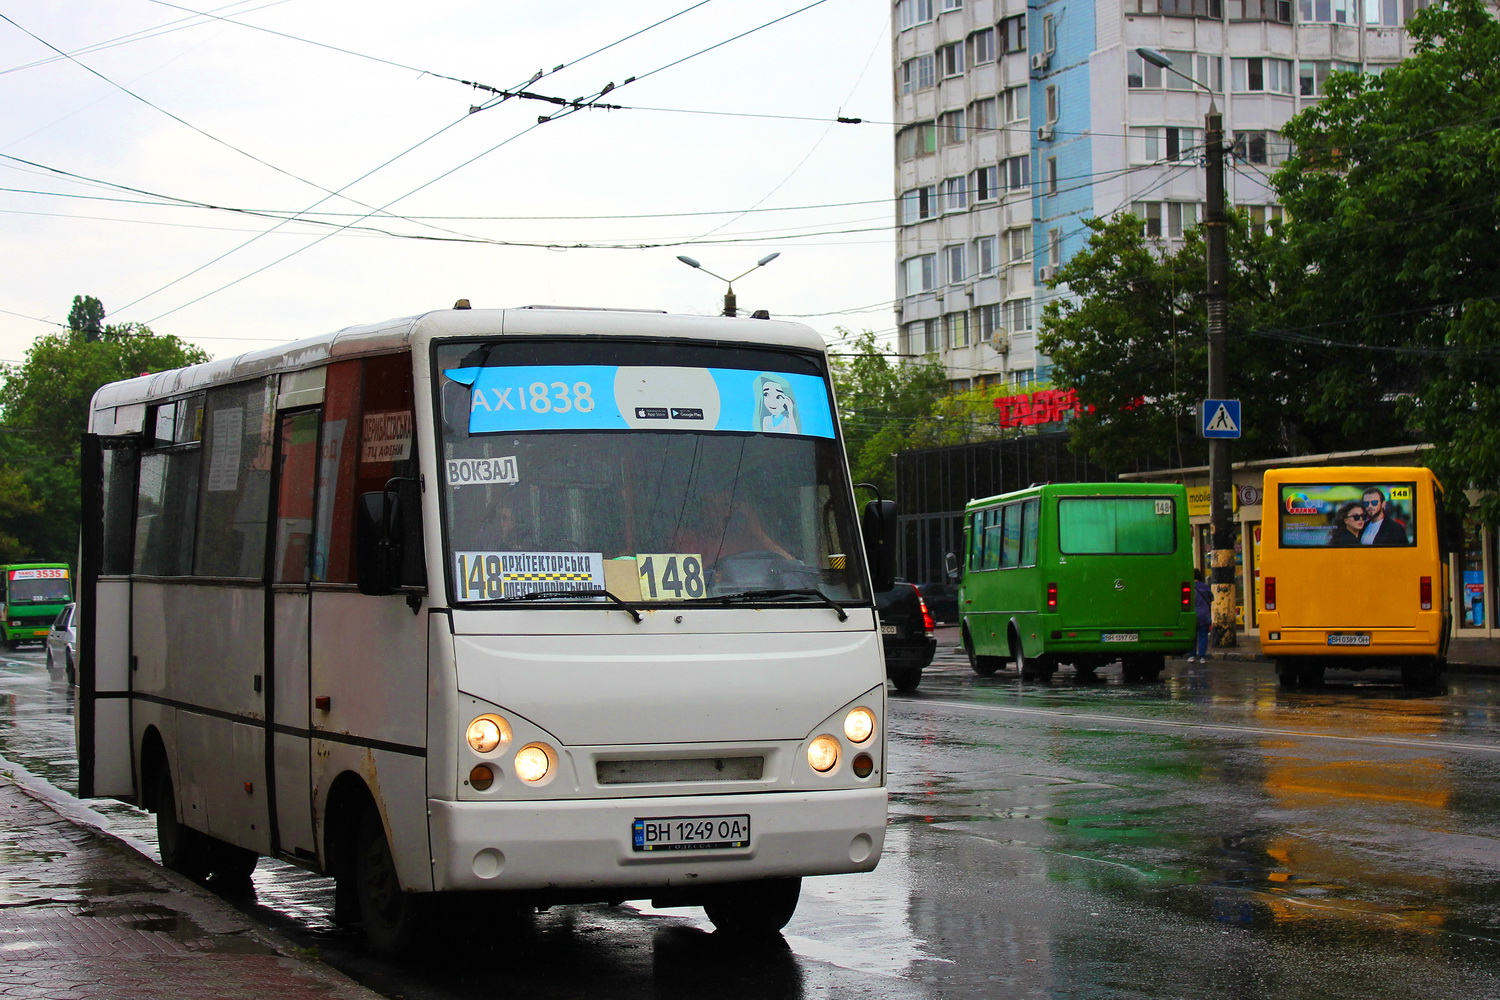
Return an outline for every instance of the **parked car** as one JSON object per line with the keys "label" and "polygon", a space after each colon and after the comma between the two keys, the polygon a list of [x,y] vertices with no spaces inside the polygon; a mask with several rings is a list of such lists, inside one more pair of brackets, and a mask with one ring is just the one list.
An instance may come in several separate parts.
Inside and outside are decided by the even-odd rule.
{"label": "parked car", "polygon": [[876,608],[879,619],[888,677],[898,691],[911,692],[919,686],[923,669],[932,662],[936,651],[935,622],[916,586],[906,582],[897,582],[891,589],[876,594]]}
{"label": "parked car", "polygon": [[68,603],[51,624],[45,640],[46,664],[49,674],[63,673],[70,686],[76,682],[76,603]]}
{"label": "parked car", "polygon": [[943,623],[959,623],[958,588],[956,584],[945,582],[928,582],[915,584],[922,596],[936,622]]}

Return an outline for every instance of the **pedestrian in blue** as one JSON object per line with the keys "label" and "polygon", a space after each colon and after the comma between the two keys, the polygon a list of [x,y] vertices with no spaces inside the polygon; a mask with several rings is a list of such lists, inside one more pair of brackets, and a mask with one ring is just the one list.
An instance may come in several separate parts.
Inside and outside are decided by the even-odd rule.
{"label": "pedestrian in blue", "polygon": [[1212,587],[1205,581],[1203,570],[1194,570],[1193,590],[1196,615],[1196,655],[1189,658],[1189,662],[1207,662],[1208,658],[1207,654],[1209,637],[1212,623]]}

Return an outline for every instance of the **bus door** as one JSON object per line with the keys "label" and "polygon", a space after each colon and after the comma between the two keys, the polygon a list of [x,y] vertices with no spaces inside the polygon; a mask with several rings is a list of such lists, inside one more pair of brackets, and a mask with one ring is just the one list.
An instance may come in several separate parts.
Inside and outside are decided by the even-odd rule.
{"label": "bus door", "polygon": [[79,573],[77,583],[77,686],[75,700],[75,722],[79,771],[79,795],[85,798],[101,796],[135,799],[138,791],[133,766],[130,695],[132,678],[130,650],[132,537],[140,441],[137,433],[126,436],[84,435],[81,457],[82,500]]}
{"label": "bus door", "polygon": [[272,799],[275,850],[305,858],[314,857],[315,847],[311,807],[309,660],[311,594],[309,588],[315,554],[314,531],[319,464],[320,408],[280,414],[277,432],[277,474],[270,573],[269,618],[266,631],[267,711],[270,722],[267,769],[275,793]]}

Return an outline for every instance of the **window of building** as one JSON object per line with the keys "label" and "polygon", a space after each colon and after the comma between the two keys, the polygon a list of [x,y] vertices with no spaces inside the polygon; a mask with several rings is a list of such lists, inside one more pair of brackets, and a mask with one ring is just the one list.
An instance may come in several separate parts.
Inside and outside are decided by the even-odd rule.
{"label": "window of building", "polygon": [[993,200],[999,196],[999,168],[994,165],[979,168],[972,173],[974,200],[978,202]]}
{"label": "window of building", "polygon": [[901,221],[904,226],[935,217],[937,213],[936,188],[930,185],[905,191],[901,197]]}
{"label": "window of building", "polygon": [[1233,156],[1242,162],[1260,165],[1278,165],[1286,159],[1286,145],[1278,133],[1267,131],[1250,131],[1236,133],[1233,142]]}
{"label": "window of building", "polygon": [[898,30],[906,30],[921,24],[931,22],[934,18],[933,0],[899,0],[897,7],[897,16]]}
{"label": "window of building", "polygon": [[986,98],[973,102],[969,107],[969,124],[972,131],[977,132],[993,130],[998,127],[996,98]]}
{"label": "window of building", "polygon": [[951,78],[960,76],[965,72],[964,42],[954,42],[940,47],[936,54],[939,67],[943,78]]}
{"label": "window of building", "polygon": [[1055,22],[1055,15],[1046,13],[1043,18],[1043,51],[1047,53],[1055,52],[1057,45]]}
{"label": "window of building", "polygon": [[1186,230],[1198,224],[1198,207],[1197,203],[1177,202],[1134,202],[1131,208],[1132,213],[1143,220],[1145,235],[1150,238],[1160,238],[1164,235],[1170,239],[1180,239]]}
{"label": "window of building", "polygon": [[1004,326],[1011,331],[1029,331],[1032,327],[1032,303],[1030,297],[1009,300],[1002,304],[1002,314],[1004,318]]}
{"label": "window of building", "polygon": [[1291,24],[1292,0],[1226,0],[1229,19],[1233,21],[1269,21],[1286,24]]}
{"label": "window of building", "polygon": [[936,82],[934,54],[928,53],[903,62],[901,67],[902,77],[902,94],[908,94],[935,86]]}
{"label": "window of building", "polygon": [[1001,52],[1007,54],[1026,50],[1026,15],[1022,14],[1004,18],[997,25],[997,38],[999,42]]}
{"label": "window of building", "polygon": [[968,186],[966,177],[946,178],[941,185],[941,199],[942,211],[947,212],[959,211],[968,208]]}
{"label": "window of building", "polygon": [[1047,194],[1051,196],[1057,195],[1059,190],[1058,169],[1058,158],[1054,156],[1046,158]]}
{"label": "window of building", "polygon": [[1306,97],[1319,97],[1323,95],[1327,77],[1332,72],[1350,71],[1356,73],[1359,67],[1355,64],[1336,61],[1319,60],[1299,62],[1299,95]]}
{"label": "window of building", "polygon": [[995,273],[998,266],[998,241],[996,236],[983,236],[975,239],[974,244],[974,262],[976,275],[986,275]]}
{"label": "window of building", "polygon": [[1029,166],[1030,160],[1029,154],[1005,159],[1000,165],[1004,176],[1007,190],[1015,190],[1030,186]]}
{"label": "window of building", "polygon": [[1000,306],[996,304],[978,306],[974,311],[974,332],[978,343],[986,343],[990,342],[995,332],[1001,328],[1000,317]]}
{"label": "window of building", "polygon": [[910,295],[933,290],[937,286],[936,257],[933,253],[909,258],[904,262],[905,278],[905,294]]}
{"label": "window of building", "polygon": [[1201,148],[1198,129],[1171,126],[1146,126],[1130,128],[1130,154],[1132,163],[1175,162],[1197,156]]}
{"label": "window of building", "polygon": [[1030,229],[1026,227],[1017,227],[1006,230],[1005,235],[1006,263],[1012,265],[1028,261],[1031,255],[1030,244]]}
{"label": "window of building", "polygon": [[929,347],[940,335],[935,329],[937,321],[932,319],[909,322],[905,327],[905,348],[903,353],[917,355],[924,354],[934,349]]}
{"label": "window of building", "polygon": [[970,344],[969,317],[967,311],[947,313],[944,317],[945,333],[947,344],[950,348],[966,347]]}
{"label": "window of building", "polygon": [[1048,264],[1054,268],[1058,267],[1061,263],[1062,251],[1062,231],[1058,228],[1050,228],[1048,232]]}
{"label": "window of building", "polygon": [[1029,117],[1029,103],[1027,87],[1022,86],[1005,89],[1001,95],[1003,103],[1004,118],[1005,122],[1017,122],[1026,121]]}
{"label": "window of building", "polygon": [[1222,15],[1221,0],[1127,0],[1126,10],[1130,13],[1145,14],[1156,14],[1220,19]]}
{"label": "window of building", "polygon": [[1127,57],[1128,85],[1130,89],[1160,89],[1188,91],[1197,89],[1193,83],[1177,74],[1185,74],[1211,90],[1222,91],[1222,61],[1220,57],[1181,51],[1164,51],[1177,72],[1170,72],[1143,59],[1138,52],[1132,50]]}
{"label": "window of building", "polygon": [[995,47],[995,32],[993,28],[986,28],[969,34],[967,41],[969,66],[973,67],[995,61],[996,56]]}
{"label": "window of building", "polygon": [[966,256],[966,247],[962,244],[956,244],[944,248],[945,267],[947,274],[947,283],[952,284],[962,283],[967,277]]}
{"label": "window of building", "polygon": [[1255,57],[1251,58],[1236,58],[1231,60],[1233,90],[1237,92],[1258,92],[1288,94],[1293,94],[1293,77],[1291,60]]}
{"label": "window of building", "polygon": [[1402,24],[1400,5],[1397,0],[1365,0],[1364,9],[1364,21],[1366,25],[1396,27]]}
{"label": "window of building", "polygon": [[1357,24],[1360,0],[1299,0],[1299,20],[1303,23],[1328,23]]}
{"label": "window of building", "polygon": [[963,9],[963,0],[941,0],[941,5],[940,9],[944,12],[955,11]]}
{"label": "window of building", "polygon": [[964,110],[960,109],[940,114],[938,121],[938,129],[941,143],[945,146],[960,145],[966,140],[966,114]]}
{"label": "window of building", "polygon": [[1284,219],[1284,209],[1278,205],[1248,205],[1243,207],[1247,214],[1252,228],[1263,230],[1269,232],[1272,228],[1274,223],[1278,223]]}
{"label": "window of building", "polygon": [[1047,124],[1052,124],[1058,121],[1060,113],[1060,99],[1058,85],[1048,85],[1045,89],[1045,120]]}
{"label": "window of building", "polygon": [[900,130],[897,135],[896,148],[898,160],[906,160],[936,152],[936,127],[933,121],[915,123]]}

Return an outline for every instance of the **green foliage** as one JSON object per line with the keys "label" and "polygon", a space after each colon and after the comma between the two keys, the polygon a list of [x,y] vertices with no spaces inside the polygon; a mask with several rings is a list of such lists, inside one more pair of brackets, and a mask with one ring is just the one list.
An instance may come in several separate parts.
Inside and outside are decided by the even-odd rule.
{"label": "green foliage", "polygon": [[1500,313],[1500,128],[1500,25],[1479,0],[1452,0],[1420,11],[1409,24],[1417,55],[1377,76],[1332,75],[1323,101],[1294,118],[1284,129],[1299,151],[1273,178],[1291,218],[1291,266],[1302,278],[1288,314],[1288,326],[1324,340],[1327,352],[1359,361],[1343,366],[1314,402],[1325,411],[1340,410],[1364,427],[1372,443],[1381,441],[1388,429],[1369,420],[1371,401],[1395,400],[1398,414],[1435,448],[1426,459],[1450,487],[1489,491],[1482,511],[1491,524],[1500,519]]}
{"label": "green foliage", "polygon": [[[89,324],[103,319],[103,308],[95,298],[76,297],[69,321],[87,325],[43,336],[34,341],[22,365],[5,368],[0,394],[0,410],[7,433],[0,440],[0,493],[7,499],[0,503],[0,552],[8,560],[32,559],[71,562],[76,558],[79,508],[79,448],[93,393],[105,383],[208,360],[208,354],[171,336],[159,336],[140,324],[99,325],[91,341]],[[16,551],[4,554],[13,543]]]}
{"label": "green foliage", "polygon": [[900,359],[895,363],[877,346],[874,333],[867,330],[856,336],[850,356],[831,358],[832,373],[845,441],[854,481],[874,483],[886,499],[894,498],[894,453],[944,442],[948,427],[934,427],[948,422],[933,420],[939,400],[949,391],[943,366],[932,358],[915,361]]}

